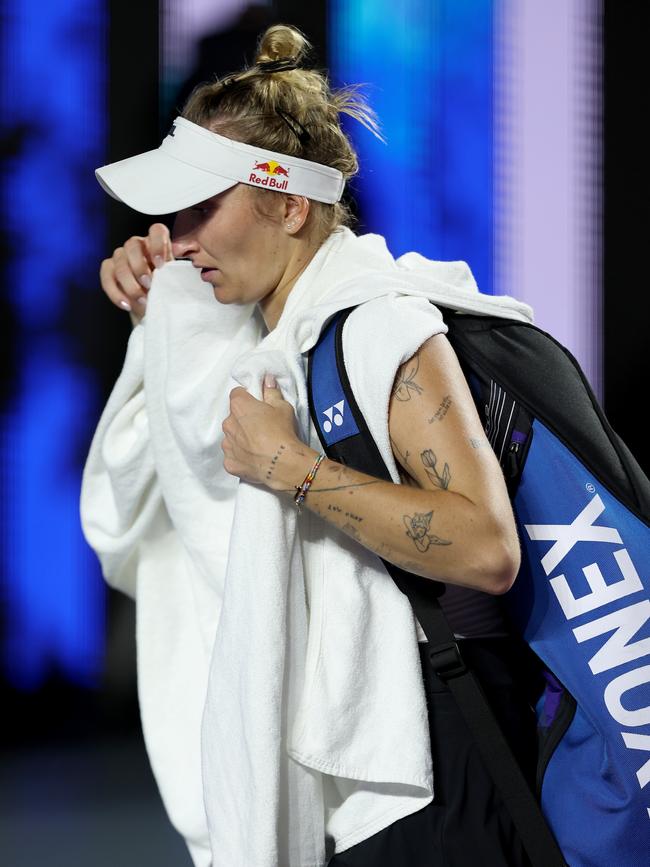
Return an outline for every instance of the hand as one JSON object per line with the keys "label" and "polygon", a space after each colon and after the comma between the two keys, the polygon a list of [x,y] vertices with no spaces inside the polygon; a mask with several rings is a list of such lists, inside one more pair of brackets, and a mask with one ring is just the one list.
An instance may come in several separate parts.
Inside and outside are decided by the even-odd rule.
{"label": "hand", "polygon": [[163,223],[158,223],[151,226],[147,237],[133,236],[126,241],[123,247],[118,247],[110,258],[103,260],[100,269],[100,280],[103,290],[114,304],[122,309],[131,311],[137,320],[144,315],[146,307],[146,296],[151,284],[151,278],[154,269],[173,259],[172,249],[169,230]]}
{"label": "hand", "polygon": [[263,400],[257,400],[240,386],[230,392],[230,413],[222,425],[224,436],[222,443],[225,471],[247,481],[264,485],[273,490],[292,489],[294,475],[300,475],[302,463],[309,465],[311,451],[297,438],[295,414],[291,404],[284,400],[272,376],[267,375],[263,389]]}

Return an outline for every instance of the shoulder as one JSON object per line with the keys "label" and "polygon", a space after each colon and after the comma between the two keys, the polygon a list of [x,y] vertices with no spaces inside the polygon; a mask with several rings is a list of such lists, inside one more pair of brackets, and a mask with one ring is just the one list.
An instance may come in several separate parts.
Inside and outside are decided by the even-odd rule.
{"label": "shoulder", "polygon": [[391,293],[367,301],[355,308],[346,320],[343,330],[343,342],[345,358],[362,351],[366,357],[379,356],[385,359],[389,357],[396,359],[393,371],[404,361],[416,352],[421,345],[433,335],[448,332],[440,310],[424,297]]}

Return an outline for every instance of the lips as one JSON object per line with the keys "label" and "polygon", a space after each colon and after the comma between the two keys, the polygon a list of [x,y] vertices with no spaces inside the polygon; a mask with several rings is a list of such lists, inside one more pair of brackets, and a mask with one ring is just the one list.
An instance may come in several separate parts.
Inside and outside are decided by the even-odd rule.
{"label": "lips", "polygon": [[211,276],[215,274],[219,270],[215,268],[201,268],[201,276],[200,274],[202,280],[209,280]]}

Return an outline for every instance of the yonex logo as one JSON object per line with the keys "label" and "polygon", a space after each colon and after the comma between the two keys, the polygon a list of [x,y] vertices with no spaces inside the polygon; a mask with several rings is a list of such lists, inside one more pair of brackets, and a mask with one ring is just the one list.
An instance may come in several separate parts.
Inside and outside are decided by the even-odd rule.
{"label": "yonex logo", "polygon": [[323,412],[326,418],[322,425],[324,432],[328,433],[332,431],[334,425],[340,427],[343,423],[344,405],[345,401],[341,400],[324,411]]}
{"label": "yonex logo", "polygon": [[[576,641],[581,644],[603,635],[610,635],[599,647],[594,647],[588,664],[594,676],[611,671],[629,662],[650,657],[650,643],[646,625],[650,620],[650,599],[641,599],[592,619],[588,619],[572,629]],[[572,620],[644,590],[644,586],[627,549],[623,546],[617,550],[602,551],[604,561],[612,556],[618,570],[617,580],[607,581],[598,562],[584,565],[581,570],[590,591],[576,596],[565,574],[559,574],[549,579],[551,587],[567,620]],[[594,523],[605,512],[605,504],[597,493],[570,524],[538,524],[524,525],[531,541],[553,542],[541,559],[541,565],[547,576],[552,574],[578,543],[604,543],[608,545],[623,545],[618,529]],[[631,708],[622,702],[623,696],[637,688],[650,684],[650,663],[614,675],[603,689],[603,701],[612,719],[624,729],[650,725],[650,705]],[[650,753],[650,734],[621,730],[620,734],[627,749]],[[644,788],[650,784],[650,757],[636,772],[639,787]],[[590,560],[596,551],[588,546],[584,552]],[[645,637],[637,637],[645,629]],[[650,808],[646,807],[649,819]],[[607,566],[612,569],[611,560]]]}

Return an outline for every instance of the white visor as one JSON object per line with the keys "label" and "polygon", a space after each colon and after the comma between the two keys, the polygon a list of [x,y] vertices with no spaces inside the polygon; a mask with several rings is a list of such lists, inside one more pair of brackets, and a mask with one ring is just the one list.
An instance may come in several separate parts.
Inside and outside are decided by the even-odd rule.
{"label": "white visor", "polygon": [[95,173],[100,184],[113,197],[140,212],[155,215],[176,212],[205,200],[241,182],[255,187],[299,195],[325,203],[335,203],[341,198],[345,181],[341,172],[331,167],[238,142],[212,132],[179,116],[159,148],[98,168]]}

